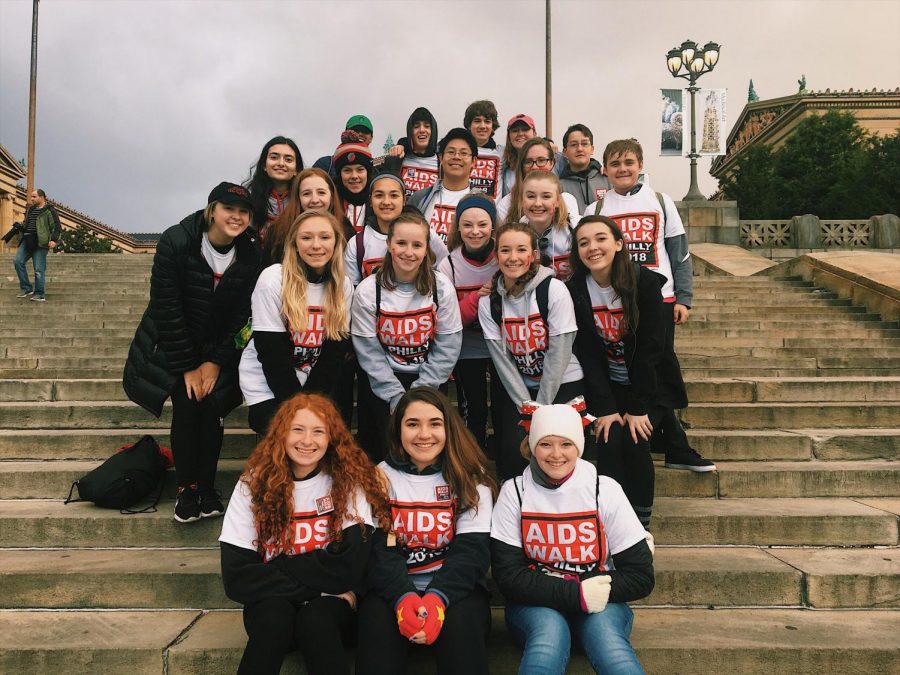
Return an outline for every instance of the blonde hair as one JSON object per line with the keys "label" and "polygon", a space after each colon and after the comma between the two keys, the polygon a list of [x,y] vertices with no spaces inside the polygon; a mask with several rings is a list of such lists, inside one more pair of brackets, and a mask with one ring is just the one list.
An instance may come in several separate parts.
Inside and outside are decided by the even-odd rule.
{"label": "blonde hair", "polygon": [[346,244],[341,225],[331,212],[319,210],[308,210],[299,215],[293,222],[287,233],[282,261],[283,271],[281,291],[282,315],[292,330],[300,332],[305,331],[308,323],[308,282],[306,265],[302,261],[296,245],[296,239],[301,225],[314,218],[322,218],[328,222],[335,236],[334,250],[325,270],[324,333],[326,338],[332,340],[341,340],[349,336],[349,311],[344,293],[344,251]]}
{"label": "blonde hair", "polygon": [[568,209],[562,196],[562,192],[560,180],[554,173],[546,171],[533,171],[525,176],[522,185],[522,197],[524,200],[525,184],[539,180],[546,180],[552,182],[556,189],[558,203],[553,217],[552,226],[558,229],[563,229],[568,227],[569,214]]}

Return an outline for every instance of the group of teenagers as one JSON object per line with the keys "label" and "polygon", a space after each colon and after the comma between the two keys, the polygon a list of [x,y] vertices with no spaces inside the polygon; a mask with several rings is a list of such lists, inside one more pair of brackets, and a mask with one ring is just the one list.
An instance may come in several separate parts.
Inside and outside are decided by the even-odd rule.
{"label": "group of teenagers", "polygon": [[[642,148],[634,138],[609,142],[598,164],[589,128],[576,123],[564,135],[562,157],[525,114],[509,120],[506,147],[492,140],[499,124],[493,103],[478,100],[467,108],[464,125],[439,138],[434,117],[422,107],[410,115],[406,137],[384,157],[371,157],[372,124],[361,114],[351,118],[334,154],[305,169],[297,144],[280,135],[265,145],[246,185],[222,182],[209,193],[207,206],[162,233],[153,262],[149,302],[130,348],[122,382],[129,398],[159,417],[168,398],[172,404],[171,441],[178,488],[174,518],[182,524],[225,515],[220,539],[223,579],[228,596],[242,605],[248,640],[239,673],[278,673],[286,653],[299,647],[310,673],[351,672],[346,645],[356,644],[356,673],[403,673],[409,645],[431,646],[440,673],[487,673],[487,641],[491,620],[487,570],[504,596],[506,624],[523,650],[520,673],[563,673],[574,640],[598,673],[643,673],[629,639],[633,617],[627,603],[649,595],[653,587],[653,539],[649,532],[654,490],[651,443],[671,467],[708,472],[716,467],[692,450],[674,412],[688,404],[674,346],[674,326],[687,320],[691,302],[691,268],[685,231],[671,198],[652,190],[643,172]],[[244,400],[258,442],[226,508],[214,487],[226,416]]]}

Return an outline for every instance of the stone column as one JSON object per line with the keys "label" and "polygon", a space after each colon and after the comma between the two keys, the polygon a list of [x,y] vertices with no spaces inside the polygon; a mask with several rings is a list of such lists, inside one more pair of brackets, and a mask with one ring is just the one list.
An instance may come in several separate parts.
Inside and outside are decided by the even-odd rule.
{"label": "stone column", "polygon": [[880,249],[893,249],[900,248],[900,217],[894,214],[886,214],[882,215],[874,216],[869,220],[871,229],[870,247]]}
{"label": "stone column", "polygon": [[820,221],[816,215],[806,214],[801,216],[794,216],[792,219],[792,233],[793,247],[800,249],[818,249],[823,247],[821,233]]}

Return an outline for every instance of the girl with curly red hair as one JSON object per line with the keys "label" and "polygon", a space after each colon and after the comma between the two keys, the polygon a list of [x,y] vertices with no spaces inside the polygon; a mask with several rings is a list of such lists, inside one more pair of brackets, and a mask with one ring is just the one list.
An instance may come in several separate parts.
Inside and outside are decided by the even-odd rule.
{"label": "girl with curly red hair", "polygon": [[489,565],[489,538],[492,507],[498,488],[486,468],[486,458],[449,399],[433,387],[417,387],[403,394],[388,427],[388,459],[378,465],[389,483],[392,532],[375,532],[365,598],[360,605],[356,675],[402,675],[409,644],[432,645],[440,673],[464,673],[471,675],[489,672],[485,643],[491,620],[489,596],[483,581]]}
{"label": "girl with curly red hair", "polygon": [[351,673],[344,645],[353,640],[357,589],[364,577],[371,546],[373,529],[390,527],[386,492],[373,465],[355,442],[333,403],[323,395],[302,393],[286,401],[276,413],[263,440],[255,448],[229,502],[220,539],[223,583],[228,597],[244,606],[244,624],[249,638],[238,673],[279,673],[285,654],[299,646],[310,674]]}

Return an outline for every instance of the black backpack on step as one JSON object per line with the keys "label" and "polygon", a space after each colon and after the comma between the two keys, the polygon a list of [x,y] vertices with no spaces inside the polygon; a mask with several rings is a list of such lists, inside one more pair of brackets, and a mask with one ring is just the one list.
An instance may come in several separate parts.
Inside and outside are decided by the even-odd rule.
{"label": "black backpack on step", "polygon": [[[72,484],[65,504],[75,501],[90,501],[99,507],[119,509],[121,513],[135,513],[154,512],[162,493],[166,463],[165,459],[160,453],[160,447],[152,436],[146,434],[137,442],[121,449],[80,479]],[[152,505],[134,512],[129,508],[153,493],[154,489],[158,489]],[[72,493],[77,486],[79,499],[72,499]]]}

